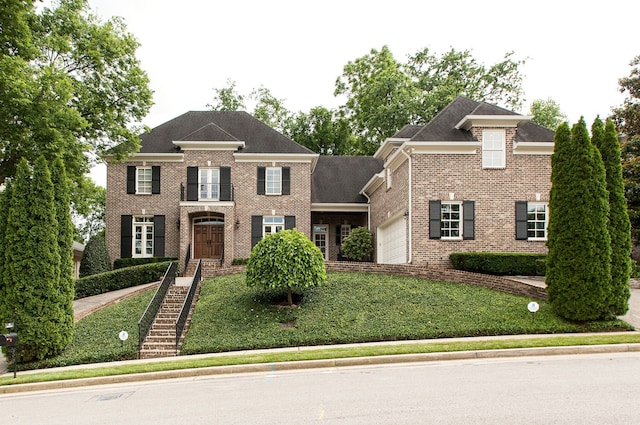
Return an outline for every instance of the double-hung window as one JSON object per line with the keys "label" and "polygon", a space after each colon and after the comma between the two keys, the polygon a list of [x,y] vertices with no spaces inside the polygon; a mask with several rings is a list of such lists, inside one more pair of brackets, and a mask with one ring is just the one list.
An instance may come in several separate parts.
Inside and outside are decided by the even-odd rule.
{"label": "double-hung window", "polygon": [[282,168],[278,167],[267,167],[265,171],[265,195],[282,195]]}
{"label": "double-hung window", "polygon": [[483,168],[504,168],[506,159],[505,150],[506,152],[505,143],[505,130],[484,130],[482,133],[482,162]]}
{"label": "double-hung window", "polygon": [[199,168],[199,200],[205,200],[218,201],[220,198],[220,168]]}
{"label": "double-hung window", "polygon": [[136,167],[136,194],[152,194],[152,167]]}
{"label": "double-hung window", "polygon": [[527,204],[527,236],[528,240],[547,240],[547,226],[548,220],[547,203],[530,203]]}
{"label": "double-hung window", "polygon": [[547,240],[547,232],[549,213],[547,202],[538,202],[516,201],[516,240],[543,241]]}
{"label": "double-hung window", "polygon": [[441,205],[440,215],[441,233],[441,239],[462,239],[462,204],[457,202],[442,202]]}
{"label": "double-hung window", "polygon": [[135,216],[133,219],[133,239],[134,243],[132,256],[135,258],[148,257],[154,257],[154,216]]}

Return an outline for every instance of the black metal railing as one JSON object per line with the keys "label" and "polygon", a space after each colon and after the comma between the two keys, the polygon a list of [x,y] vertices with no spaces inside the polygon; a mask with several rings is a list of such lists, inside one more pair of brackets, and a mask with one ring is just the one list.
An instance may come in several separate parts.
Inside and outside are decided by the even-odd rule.
{"label": "black metal railing", "polygon": [[143,343],[147,336],[168,291],[169,287],[175,283],[177,262],[172,262],[165,273],[161,283],[147,307],[145,311],[138,322],[139,340],[139,344],[138,351],[142,348]]}
{"label": "black metal railing", "polygon": [[[181,202],[190,200],[189,196],[195,199],[191,199],[191,201],[234,201],[235,191],[233,184],[229,183],[225,184],[217,183],[198,184],[197,188],[198,192],[190,192],[184,184],[185,183],[180,183],[180,200]],[[194,198],[198,197],[198,199]]]}
{"label": "black metal railing", "polygon": [[176,323],[176,352],[178,352],[180,339],[184,330],[197,288],[201,280],[202,273],[201,268],[202,260],[198,260],[196,268],[189,290],[182,307]]}

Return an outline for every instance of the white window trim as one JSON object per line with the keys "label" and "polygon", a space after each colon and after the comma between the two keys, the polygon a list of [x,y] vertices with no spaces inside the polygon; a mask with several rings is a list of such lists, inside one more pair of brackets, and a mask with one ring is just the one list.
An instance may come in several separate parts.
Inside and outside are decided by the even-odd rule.
{"label": "white window trim", "polygon": [[386,171],[386,190],[391,189],[392,185],[392,176],[393,172],[392,172],[391,168],[387,168]]}
{"label": "white window trim", "polygon": [[340,230],[340,240],[341,244],[344,243],[344,239],[346,239],[351,234],[352,226],[348,224],[342,224]]}
{"label": "white window trim", "polygon": [[[155,231],[153,219],[153,216],[134,216],[132,226],[133,226],[132,231],[133,236],[132,241],[132,258],[152,258],[155,254],[155,248],[154,243]],[[141,251],[138,255],[136,251],[136,226],[142,226],[141,237]],[[150,255],[146,253],[146,244],[149,240],[147,238],[148,233],[147,228],[152,228],[150,241],[151,243],[151,253]]]}
{"label": "white window trim", "polygon": [[[135,181],[136,183],[136,195],[151,195],[153,190],[153,172],[151,166],[142,166],[140,167],[136,167]],[[149,180],[140,180],[140,172],[142,171],[148,172]],[[143,191],[141,188],[141,182],[148,183],[148,191]]]}
{"label": "white window trim", "polygon": [[[506,134],[504,130],[483,130],[482,135],[483,140],[482,143],[482,167],[485,169],[502,169],[506,168]],[[485,146],[485,141],[491,133],[492,135],[499,134],[501,137],[501,149],[487,149]],[[485,165],[485,152],[501,152],[501,165]]]}
{"label": "white window trim", "polygon": [[[459,201],[441,201],[440,221],[441,223],[441,240],[448,240],[452,241],[457,240],[463,240],[463,222],[464,224],[463,217],[464,217],[463,212],[463,203]],[[455,237],[448,236],[444,236],[443,223],[448,222],[455,222],[452,220],[445,220],[442,214],[442,209],[444,205],[459,205],[459,218],[457,221],[459,224],[458,231],[459,229],[459,236],[453,236]]]}
{"label": "white window trim", "polygon": [[537,222],[537,220],[531,221],[528,219],[529,209],[532,207],[545,206],[544,237],[530,237],[527,235],[527,241],[546,241],[548,237],[549,212],[548,203],[544,202],[527,202],[527,233],[529,232],[529,222]]}
{"label": "white window trim", "polygon": [[[282,167],[265,167],[265,195],[282,195]],[[279,184],[275,191],[270,192],[269,183],[269,171],[275,171],[278,170]]]}
{"label": "white window trim", "polygon": [[[285,229],[285,216],[263,216],[262,233],[263,238],[270,234],[274,234]],[[275,231],[267,233],[266,229],[275,225]],[[280,227],[280,229],[277,228]]]}
{"label": "white window trim", "polygon": [[[213,167],[203,167],[198,170],[198,199],[202,201],[219,201],[220,197],[220,169]],[[207,172],[207,181],[209,186],[214,185],[212,176],[213,172],[215,171],[217,175],[217,197],[202,197],[202,192],[201,187],[203,184],[201,179],[203,171]],[[207,191],[209,195],[212,193],[211,187],[209,187]]]}

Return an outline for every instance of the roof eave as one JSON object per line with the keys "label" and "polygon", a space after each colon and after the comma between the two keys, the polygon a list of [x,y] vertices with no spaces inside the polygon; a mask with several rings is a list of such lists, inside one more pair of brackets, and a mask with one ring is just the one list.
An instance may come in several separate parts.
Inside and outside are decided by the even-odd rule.
{"label": "roof eave", "polygon": [[515,127],[521,123],[531,121],[532,116],[516,115],[465,115],[455,126],[456,129],[469,130],[473,127]]}

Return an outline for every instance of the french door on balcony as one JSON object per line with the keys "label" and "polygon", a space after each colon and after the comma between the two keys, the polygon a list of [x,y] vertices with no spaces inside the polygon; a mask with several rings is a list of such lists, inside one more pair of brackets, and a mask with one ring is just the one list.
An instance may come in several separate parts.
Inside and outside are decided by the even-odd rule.
{"label": "french door on balcony", "polygon": [[218,220],[204,219],[199,219],[194,224],[194,258],[198,258],[221,259],[223,254],[224,244],[224,223]]}

